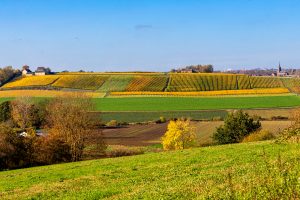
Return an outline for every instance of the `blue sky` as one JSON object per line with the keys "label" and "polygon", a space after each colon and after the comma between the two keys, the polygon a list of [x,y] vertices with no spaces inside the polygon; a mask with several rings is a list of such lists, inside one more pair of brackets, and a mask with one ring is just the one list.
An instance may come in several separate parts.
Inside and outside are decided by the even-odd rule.
{"label": "blue sky", "polygon": [[24,63],[34,68],[38,66],[47,66],[57,71],[66,70],[75,71],[81,69],[91,71],[131,71],[135,70],[150,71],[167,71],[175,67],[196,64],[212,64],[218,69],[222,70],[232,68],[277,67],[279,60],[284,66],[300,68],[300,1],[296,0],[179,0],[58,0],[0,0],[0,66],[12,65],[19,69]]}

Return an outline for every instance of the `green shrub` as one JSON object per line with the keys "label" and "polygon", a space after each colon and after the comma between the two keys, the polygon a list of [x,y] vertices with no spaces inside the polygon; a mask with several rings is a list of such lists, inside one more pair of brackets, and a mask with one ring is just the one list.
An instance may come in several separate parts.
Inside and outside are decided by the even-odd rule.
{"label": "green shrub", "polygon": [[242,111],[238,111],[236,112],[230,113],[225,120],[224,125],[217,127],[216,131],[213,135],[213,139],[219,144],[223,144],[236,143],[241,142],[244,138],[244,137],[257,130],[261,127],[261,124],[259,120],[256,121],[246,113]]}
{"label": "green shrub", "polygon": [[120,124],[116,121],[118,120],[113,120],[109,121],[106,125],[107,126],[112,127],[116,127]]}
{"label": "green shrub", "polygon": [[160,119],[155,122],[157,123],[165,123],[166,122],[166,118],[162,116],[159,118]]}
{"label": "green shrub", "polygon": [[160,118],[160,122],[163,123],[165,123],[166,122],[166,118],[162,116]]}
{"label": "green shrub", "polygon": [[260,130],[256,131],[245,137],[242,142],[248,142],[261,141],[273,139],[275,138],[274,134],[266,130]]}

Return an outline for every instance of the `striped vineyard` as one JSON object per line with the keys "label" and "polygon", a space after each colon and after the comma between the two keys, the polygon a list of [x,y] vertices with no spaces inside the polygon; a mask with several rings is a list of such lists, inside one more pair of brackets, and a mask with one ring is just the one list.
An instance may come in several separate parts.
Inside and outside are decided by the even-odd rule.
{"label": "striped vineyard", "polygon": [[212,74],[206,73],[185,74],[181,73],[63,73],[63,74],[39,76],[21,77],[14,80],[6,84],[1,87],[2,90],[19,89],[47,89],[66,90],[71,89],[89,91],[94,91],[106,93],[115,92],[194,92],[217,91],[242,90],[278,88],[288,88],[291,92],[293,88],[300,88],[300,79],[294,78],[262,77],[256,77],[244,75],[213,73]]}

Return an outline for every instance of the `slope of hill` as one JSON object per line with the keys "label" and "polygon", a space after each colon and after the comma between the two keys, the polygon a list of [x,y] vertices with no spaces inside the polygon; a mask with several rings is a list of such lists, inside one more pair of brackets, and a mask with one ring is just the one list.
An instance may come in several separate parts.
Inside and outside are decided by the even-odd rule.
{"label": "slope of hill", "polygon": [[138,91],[159,92],[165,91],[174,92],[214,91],[227,90],[235,90],[265,88],[273,88],[294,87],[300,87],[300,81],[297,79],[285,79],[274,77],[251,77],[246,75],[224,74],[199,73],[195,74],[173,73],[166,74],[160,73],[65,73],[63,74],[40,76],[35,76],[20,78],[8,83],[1,87],[1,89],[16,89],[20,88],[27,89],[38,89],[42,88],[53,89],[68,89],[91,90],[106,92]]}
{"label": "slope of hill", "polygon": [[[97,160],[40,167],[0,172],[0,196],[4,199],[197,199],[271,199],[275,196],[280,199],[280,194],[287,199],[292,196],[286,196],[293,193],[295,198],[299,198],[299,192],[300,184],[298,180],[300,166],[295,159],[300,157],[300,144],[276,144],[269,142],[254,143],[228,145],[169,152],[147,154],[136,156]],[[287,188],[291,190],[279,190]],[[280,152],[280,159],[277,158]],[[283,180],[288,180],[285,184]]]}

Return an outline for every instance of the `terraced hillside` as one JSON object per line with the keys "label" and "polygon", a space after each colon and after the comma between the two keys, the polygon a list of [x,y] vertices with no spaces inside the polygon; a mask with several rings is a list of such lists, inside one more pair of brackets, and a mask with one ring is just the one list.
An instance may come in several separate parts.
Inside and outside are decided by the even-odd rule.
{"label": "terraced hillside", "polygon": [[121,76],[110,76],[105,82],[99,89],[99,91],[106,92],[120,91],[124,91],[126,89],[127,85],[131,83],[134,78],[134,76],[130,75],[125,75]]}
{"label": "terraced hillside", "polygon": [[292,78],[281,78],[282,84],[283,82],[284,87],[289,88],[289,90],[295,93],[296,93],[300,94],[300,80],[299,78],[295,79],[297,78],[290,79]]}
{"label": "terraced hillside", "polygon": [[170,74],[158,73],[61,73],[63,74],[40,76],[35,76],[19,78],[2,86],[1,89],[39,89],[43,88],[62,89],[69,89],[90,90],[102,92],[135,92],[139,91],[152,92],[187,92],[208,91],[231,90],[238,90],[266,88],[283,88],[296,89],[300,87],[300,79],[292,78],[262,77],[253,77],[245,75],[227,74],[216,73],[212,74],[206,73],[188,74],[168,73]]}
{"label": "terraced hillside", "polygon": [[250,89],[250,81],[248,76],[241,75],[223,74],[171,74],[170,77],[170,83],[167,90],[170,91],[182,92],[185,91],[203,91],[224,90],[248,89]]}
{"label": "terraced hillside", "polygon": [[250,77],[250,83],[252,88],[275,88],[284,87],[284,86],[280,78],[274,77],[258,77],[252,76],[254,77]]}
{"label": "terraced hillside", "polygon": [[60,76],[60,77],[56,82],[51,85],[55,87],[66,88],[84,89],[89,90],[96,90],[104,84],[104,83],[108,78],[108,76],[96,75],[63,75],[65,76]]}
{"label": "terraced hillside", "polygon": [[46,76],[32,76],[24,77],[8,83],[1,87],[4,88],[19,88],[21,87],[46,86],[50,85],[56,82],[60,77],[61,76],[55,75],[51,75]]}

